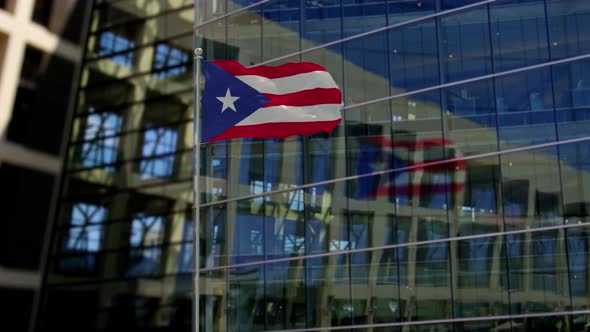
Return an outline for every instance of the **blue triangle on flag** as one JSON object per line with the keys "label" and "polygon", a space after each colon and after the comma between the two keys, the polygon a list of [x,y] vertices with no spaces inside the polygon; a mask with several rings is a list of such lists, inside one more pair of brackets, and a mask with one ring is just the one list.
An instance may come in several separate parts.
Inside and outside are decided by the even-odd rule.
{"label": "blue triangle on flag", "polygon": [[205,87],[202,99],[202,109],[204,114],[204,118],[202,128],[202,142],[206,142],[214,138],[235,125],[253,113],[270,100],[258,91],[216,65],[207,61],[202,61],[202,64],[205,77]]}

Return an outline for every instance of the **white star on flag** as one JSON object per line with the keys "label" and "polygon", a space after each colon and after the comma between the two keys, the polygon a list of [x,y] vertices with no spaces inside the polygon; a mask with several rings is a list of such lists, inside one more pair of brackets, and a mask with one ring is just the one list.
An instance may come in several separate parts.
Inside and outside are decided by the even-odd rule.
{"label": "white star on flag", "polygon": [[230,89],[228,88],[224,97],[216,97],[217,99],[223,103],[221,111],[222,113],[227,109],[229,108],[235,112],[237,112],[237,111],[234,104],[240,97],[236,97],[232,96],[231,95]]}

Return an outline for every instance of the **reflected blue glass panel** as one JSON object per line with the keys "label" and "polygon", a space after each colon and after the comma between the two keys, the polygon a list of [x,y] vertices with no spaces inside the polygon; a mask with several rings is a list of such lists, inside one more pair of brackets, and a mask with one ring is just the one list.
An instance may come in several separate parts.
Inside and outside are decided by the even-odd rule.
{"label": "reflected blue glass panel", "polygon": [[265,303],[264,291],[265,287],[265,270],[263,265],[256,265],[247,267],[230,269],[229,274],[228,281],[228,292],[226,312],[227,318],[227,331],[265,331],[265,314],[267,309]]}
{"label": "reflected blue glass panel", "polygon": [[497,72],[532,65],[549,60],[549,53],[544,1],[530,1],[524,2],[520,0],[510,0],[497,2],[490,5],[490,13],[492,44],[494,60],[494,70]]}
{"label": "reflected blue glass panel", "polygon": [[302,38],[312,42],[314,44],[321,44],[340,39],[342,38],[342,27],[341,0],[323,0],[319,1],[304,1],[304,5],[303,16],[301,20],[302,24]]}
{"label": "reflected blue glass panel", "polygon": [[386,32],[380,32],[368,36],[348,41],[343,44],[344,54],[345,59],[344,68],[345,85],[344,88],[344,104],[350,105],[387,96],[390,92],[388,77],[389,68],[388,64],[387,37]]}
{"label": "reflected blue glass panel", "polygon": [[387,0],[388,24],[390,25],[410,20],[434,13],[436,0]]}
{"label": "reflected blue glass panel", "polygon": [[492,68],[487,6],[483,6],[469,11],[447,16],[443,16],[440,20],[441,28],[440,42],[441,44],[440,54],[444,75],[444,81],[448,82],[485,75],[491,73]]}
{"label": "reflected blue glass panel", "polygon": [[[117,159],[117,153],[119,141],[119,136],[113,136],[120,132],[122,123],[122,116],[111,113],[94,113],[87,116],[86,121],[86,127],[84,130],[83,138],[86,142],[82,144],[79,158],[84,166],[91,167],[114,163]],[[104,169],[111,172],[115,170],[113,166],[106,166]]]}
{"label": "reflected blue glass panel", "polygon": [[151,216],[140,213],[131,221],[131,232],[129,240],[130,247],[135,248],[130,251],[130,260],[129,267],[126,276],[141,276],[155,274],[159,272],[161,255],[161,246],[164,234],[163,217],[159,216]]}
{"label": "reflected blue glass panel", "polygon": [[553,73],[555,94],[556,112],[558,127],[559,139],[561,140],[587,136],[590,129],[590,61],[585,60],[571,63],[556,65],[552,67]]}
{"label": "reflected blue glass panel", "polygon": [[382,27],[386,26],[386,0],[342,0],[343,29],[344,33],[344,37],[355,35],[367,31],[373,30]]}
{"label": "reflected blue glass panel", "polygon": [[300,11],[301,2],[297,0],[278,0],[267,3],[262,6],[262,14],[264,18],[262,22],[262,33],[263,37],[262,44],[262,48],[263,60],[267,60],[293,53],[300,50]]}
{"label": "reflected blue glass panel", "polygon": [[107,209],[101,206],[87,203],[77,203],[72,206],[71,215],[71,222],[65,239],[63,243],[63,251],[69,255],[61,258],[59,264],[61,270],[68,271],[91,271],[95,268],[97,253],[102,247],[103,227],[102,223],[107,217]]}
{"label": "reflected blue glass panel", "polygon": [[496,78],[496,104],[498,112],[500,147],[504,149],[516,145],[528,145],[553,141],[556,139],[552,89],[551,84],[551,75],[549,69],[544,68],[539,70],[535,70]]}
{"label": "reflected blue glass panel", "polygon": [[[100,56],[105,56],[114,53],[120,53],[135,47],[135,42],[122,36],[115,34],[109,31],[106,31],[100,34],[97,55]],[[130,51],[122,54],[118,54],[110,57],[111,61],[119,65],[128,67],[132,66],[134,58],[134,52]]]}
{"label": "reflected blue glass panel", "polygon": [[139,166],[141,175],[143,179],[147,179],[157,177],[168,177],[172,175],[174,171],[174,167],[175,155],[172,155],[176,150],[177,139],[178,135],[175,129],[160,127],[148,127],[144,134],[144,138],[142,150],[142,159]]}
{"label": "reflected blue glass panel", "polygon": [[553,60],[589,53],[590,51],[590,21],[590,2],[583,0],[547,0],[547,14],[549,29],[549,39],[551,55]]}
{"label": "reflected blue glass panel", "polygon": [[589,273],[589,268],[587,262],[588,255],[590,254],[590,247],[588,229],[584,228],[567,230],[567,245],[570,283],[572,299],[572,303],[575,309],[581,309],[587,307],[589,300],[588,296],[590,291],[588,283]]}
{"label": "reflected blue glass panel", "polygon": [[432,20],[427,22],[391,30],[389,33],[389,54],[391,71],[390,77],[393,94],[402,93],[409,90],[414,90],[439,84],[439,72],[435,22],[436,21]]}
{"label": "reflected blue glass panel", "polygon": [[465,6],[477,3],[483,1],[481,0],[442,0],[440,3],[440,9],[443,10],[447,10]]}
{"label": "reflected blue glass panel", "polygon": [[153,70],[156,71],[153,76],[160,79],[183,74],[187,72],[189,67],[189,53],[162,43],[156,46],[153,63]]}

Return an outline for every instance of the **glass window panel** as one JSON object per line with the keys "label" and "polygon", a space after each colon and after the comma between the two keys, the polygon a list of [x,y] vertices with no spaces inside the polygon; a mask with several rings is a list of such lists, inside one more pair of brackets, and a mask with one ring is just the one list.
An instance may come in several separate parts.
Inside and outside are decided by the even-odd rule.
{"label": "glass window panel", "polygon": [[506,237],[506,252],[508,259],[508,265],[507,269],[509,277],[511,310],[511,314],[520,314],[540,312],[564,311],[570,304],[567,268],[563,231],[546,231],[542,232],[527,233],[514,237]]}
{"label": "glass window panel", "polygon": [[452,205],[454,208],[450,217],[458,222],[457,231],[460,236],[497,232],[502,229],[501,189],[500,184],[501,178],[499,161],[499,157],[490,157],[470,160],[461,163],[465,166],[464,185],[455,197],[457,199]]}
{"label": "glass window panel", "polygon": [[468,156],[497,151],[498,147],[496,125],[496,111],[493,96],[494,95],[493,84],[492,80],[484,80],[467,84],[449,87],[443,90],[445,124],[447,130],[446,137],[450,144],[456,145],[456,156]]}
{"label": "glass window panel", "polygon": [[434,13],[436,6],[435,7],[436,0],[387,0],[388,24],[390,25],[399,23]]}
{"label": "glass window panel", "polygon": [[588,259],[590,252],[590,246],[588,228],[583,227],[566,230],[568,260],[569,274],[569,283],[571,291],[572,310],[583,310],[588,307],[590,289],[588,283],[590,279]]}
{"label": "glass window panel", "polygon": [[[122,116],[111,113],[97,113],[95,114],[90,114],[86,119],[85,127],[82,138],[85,142],[79,148],[78,154],[79,162],[85,167],[93,167],[106,164],[111,164],[116,161],[118,152],[119,137],[115,135],[121,130],[122,120]],[[104,169],[111,172],[114,170],[111,166]]]}
{"label": "glass window panel", "polygon": [[577,223],[589,221],[590,213],[590,172],[590,143],[586,142],[580,142],[580,143],[560,145],[559,147],[561,178],[563,187],[564,215],[566,223]]}
{"label": "glass window panel", "polygon": [[[393,158],[394,147],[391,141],[391,114],[389,101],[362,107],[345,110],[347,136],[348,176],[368,174],[393,167],[390,162]],[[376,200],[379,196],[387,198],[390,175],[376,175],[349,181],[348,192],[348,197],[358,200]],[[367,206],[367,210],[372,210]]]}
{"label": "glass window panel", "polygon": [[559,170],[556,158],[557,154],[556,148],[546,148],[537,150],[501,155],[503,183],[503,208],[505,221],[507,229],[519,229],[563,224],[560,189]]}
{"label": "glass window panel", "polygon": [[440,93],[437,89],[436,91],[427,92],[399,98],[396,98],[391,101],[393,137],[394,142],[399,142],[402,146],[407,145],[408,141],[413,142],[417,142],[421,140],[436,139],[442,139],[441,102]]}
{"label": "glass window panel", "polygon": [[[407,282],[407,286],[400,288],[401,318],[403,322],[440,319],[447,319],[452,317],[452,307],[448,253],[448,243],[437,243],[417,246],[409,246],[407,256],[400,260],[400,269],[406,270]],[[428,232],[432,236],[437,236],[432,232]]]}
{"label": "glass window panel", "polygon": [[227,58],[238,60],[243,66],[251,66],[262,62],[262,42],[261,23],[262,19],[260,13],[261,7],[256,7],[227,17],[227,43],[235,48],[236,54],[229,54]]}
{"label": "glass window panel", "polygon": [[336,40],[342,39],[342,27],[341,0],[323,0],[321,1],[307,1],[303,2],[303,16],[301,20],[302,24],[302,29],[303,49],[316,45],[322,44]]}
{"label": "glass window panel", "polygon": [[230,269],[228,279],[227,331],[264,331],[267,308],[264,295],[265,291],[265,265],[254,265],[250,266]]}
{"label": "glass window panel", "polygon": [[102,249],[103,231],[103,223],[107,216],[107,209],[102,206],[84,203],[77,203],[72,206],[71,215],[70,214],[71,222],[66,237],[63,243],[62,252],[69,254],[78,254],[75,258],[63,261],[60,268],[69,271],[93,271],[96,266],[96,252]]}
{"label": "glass window panel", "polygon": [[389,56],[391,67],[390,77],[392,90],[392,94],[404,93],[404,92],[437,85],[439,82],[439,66],[436,36],[435,20],[432,20],[421,23],[402,27],[398,29],[389,30]]}
{"label": "glass window panel", "polygon": [[368,31],[380,28],[386,25],[386,16],[387,12],[386,7],[386,0],[343,0],[342,3],[343,29],[344,33],[344,37],[352,36],[358,34]]}
{"label": "glass window panel", "polygon": [[590,41],[587,37],[590,32],[590,3],[583,0],[551,0],[547,1],[547,17],[549,28],[549,39],[551,56],[554,60],[583,54],[587,54],[590,50]]}
{"label": "glass window panel", "polygon": [[318,258],[313,258],[306,260],[306,274],[307,310],[308,326],[318,327],[341,326],[351,325],[354,311],[350,295],[349,262],[348,255],[344,254]]}
{"label": "glass window panel", "polygon": [[488,12],[486,6],[482,6],[469,11],[442,17],[440,21],[441,30],[440,39],[441,46],[440,53],[445,82],[450,82],[485,75],[490,73],[492,69],[491,63],[489,27],[488,22]]}
{"label": "glass window panel", "polygon": [[550,73],[548,69],[540,69],[496,78],[496,105],[498,113],[500,148],[504,149],[527,145],[543,143],[555,140],[555,116],[553,106],[553,96],[550,82]]}
{"label": "glass window panel", "polygon": [[300,42],[299,38],[300,24],[300,3],[292,0],[279,0],[265,4],[262,8],[263,13],[262,30],[263,39],[262,44],[263,60],[268,60],[296,52],[300,50]]}
{"label": "glass window panel", "polygon": [[481,0],[442,0],[440,4],[440,10],[447,10],[465,6],[473,4],[479,2],[481,2]]}
{"label": "glass window panel", "polygon": [[544,2],[539,0],[525,2],[517,0],[511,0],[496,2],[490,6],[490,14],[494,70],[497,72],[528,66],[547,61],[549,57],[547,35],[545,11]]}
{"label": "glass window panel", "polygon": [[307,326],[306,321],[307,302],[304,279],[305,264],[305,260],[297,260],[297,261],[267,264],[265,266],[265,302],[266,330],[275,330],[305,328]]}
{"label": "glass window panel", "polygon": [[114,63],[126,67],[130,67],[133,65],[134,57],[134,52],[129,50],[134,48],[136,44],[133,36],[129,38],[125,36],[116,34],[109,31],[104,31],[98,37],[98,44],[96,53],[98,57],[103,57],[114,53],[118,54],[110,56],[110,60]]}
{"label": "glass window panel", "polygon": [[209,1],[197,1],[196,3],[198,6],[198,11],[199,15],[195,21],[196,24],[202,24],[202,23],[215,18],[215,17],[220,16],[226,13],[226,2],[228,1],[222,0],[211,0]]}
{"label": "glass window panel", "polygon": [[164,229],[163,224],[163,218],[160,216],[150,216],[142,214],[138,214],[136,218],[131,221],[131,232],[129,240],[129,246],[137,248],[130,251],[130,266],[127,275],[131,276],[140,275],[146,275],[158,273],[160,269],[161,247]]}
{"label": "glass window panel", "polygon": [[157,78],[165,78],[165,77],[178,75],[186,73],[189,67],[188,64],[192,59],[189,57],[190,53],[170,46],[170,45],[163,43],[155,45],[155,49],[152,69],[155,71],[153,75]]}
{"label": "glass window panel", "polygon": [[385,32],[369,35],[369,36],[345,42],[343,46],[345,59],[344,68],[345,81],[344,92],[344,101],[346,105],[351,105],[383,97],[389,95],[388,67],[387,36]]}
{"label": "glass window panel", "polygon": [[175,156],[171,154],[176,151],[176,147],[178,136],[177,132],[171,129],[165,128],[148,128],[144,134],[144,140],[142,150],[142,156],[144,159],[140,163],[140,173],[143,179],[147,179],[155,177],[170,177],[174,171],[174,166]]}
{"label": "glass window panel", "polygon": [[234,58],[238,54],[237,49],[226,43],[226,34],[227,28],[226,19],[221,19],[199,27],[196,31],[196,35],[200,38],[197,43],[203,50],[203,58],[206,60],[213,60],[234,59],[229,57],[231,54]]}
{"label": "glass window panel", "polygon": [[[509,294],[508,289],[499,286],[500,278],[506,275],[506,266],[502,262],[505,258],[500,255],[503,244],[503,237],[492,236],[452,242],[451,247],[456,254],[455,274],[454,278],[457,282],[454,288],[455,310],[457,318],[505,315],[509,315]],[[489,322],[482,325],[488,326]]]}
{"label": "glass window panel", "polygon": [[590,61],[578,61],[578,62],[556,65],[552,67],[555,96],[556,118],[557,116],[559,139],[561,140],[587,136],[590,117]]}

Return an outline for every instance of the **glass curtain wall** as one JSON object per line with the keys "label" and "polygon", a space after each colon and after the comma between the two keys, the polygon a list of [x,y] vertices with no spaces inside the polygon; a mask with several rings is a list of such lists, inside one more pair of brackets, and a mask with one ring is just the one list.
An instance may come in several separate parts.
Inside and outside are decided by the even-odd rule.
{"label": "glass curtain wall", "polygon": [[195,18],[192,2],[177,0],[96,1],[92,31],[89,37],[59,209],[41,309],[40,330],[190,331],[191,326],[192,214],[192,43],[203,48],[205,60],[235,59],[246,66],[308,61],[324,65],[343,91],[342,122],[332,133],[282,139],[238,139],[201,145],[200,331],[587,331],[590,318],[590,2],[583,0],[206,0],[198,0]]}

